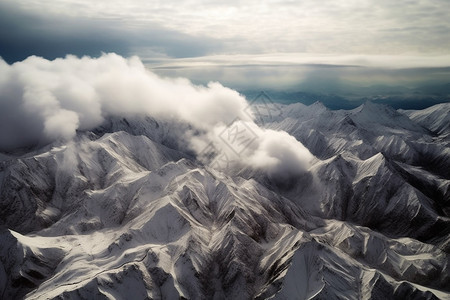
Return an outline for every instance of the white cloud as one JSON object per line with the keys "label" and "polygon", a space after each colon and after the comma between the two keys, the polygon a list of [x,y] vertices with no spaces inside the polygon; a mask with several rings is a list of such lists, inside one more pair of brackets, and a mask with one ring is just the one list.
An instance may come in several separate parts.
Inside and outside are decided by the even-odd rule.
{"label": "white cloud", "polygon": [[254,142],[241,149],[236,164],[260,168],[272,173],[296,174],[307,169],[312,156],[304,146],[286,133],[262,129],[253,122],[253,116],[247,109],[248,104],[244,98],[235,91],[213,82],[205,86],[198,86],[183,78],[170,79],[162,78],[147,70],[137,57],[126,59],[115,54],[105,54],[96,59],[87,57],[79,58],[72,56],[51,61],[37,57],[30,57],[24,61],[9,65],[0,60],[0,150],[5,151],[59,139],[68,140],[75,136],[77,130],[91,129],[99,125],[110,116],[126,116],[147,115],[162,119],[173,119],[191,124],[201,134],[194,137],[187,131],[182,138],[191,142],[190,146],[200,154],[203,146],[211,142],[224,151],[232,152],[231,144],[220,135],[233,120],[238,120],[235,124],[243,124],[250,130],[245,134],[253,134]]}
{"label": "white cloud", "polygon": [[79,119],[77,113],[68,110],[62,109],[50,115],[45,119],[44,124],[44,132],[47,137],[53,139],[61,138],[68,139],[72,138],[75,134],[79,124]]}
{"label": "white cloud", "polygon": [[232,168],[236,165],[262,169],[267,171],[269,176],[278,177],[278,180],[282,181],[296,175],[303,173],[308,169],[313,157],[309,150],[292,136],[285,132],[259,128],[255,123],[237,120],[228,126],[216,126],[213,131],[209,132],[209,136],[208,141],[212,141],[215,147],[224,156],[220,162],[217,157],[215,163],[225,169]]}

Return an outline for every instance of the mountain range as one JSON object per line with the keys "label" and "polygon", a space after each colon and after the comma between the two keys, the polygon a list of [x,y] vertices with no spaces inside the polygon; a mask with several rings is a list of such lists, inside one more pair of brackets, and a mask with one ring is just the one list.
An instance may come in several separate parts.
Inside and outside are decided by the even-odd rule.
{"label": "mountain range", "polygon": [[285,131],[303,144],[315,156],[307,171],[299,174],[269,174],[248,166],[237,166],[223,171],[201,161],[177,139],[176,132],[187,126],[150,117],[110,117],[99,127],[89,130],[79,130],[71,141],[58,140],[46,145],[0,155],[0,299],[435,299],[450,299],[450,103],[439,104],[423,110],[396,110],[387,105],[368,102],[352,110],[331,110],[318,102],[309,105],[265,103],[252,104],[258,126],[277,131]]}

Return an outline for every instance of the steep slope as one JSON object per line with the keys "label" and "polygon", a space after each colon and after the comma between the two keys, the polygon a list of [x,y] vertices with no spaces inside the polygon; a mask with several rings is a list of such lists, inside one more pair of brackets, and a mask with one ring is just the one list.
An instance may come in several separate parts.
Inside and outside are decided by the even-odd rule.
{"label": "steep slope", "polygon": [[422,126],[439,135],[445,134],[447,137],[450,132],[450,103],[441,103],[443,104],[438,104],[423,110],[416,111],[412,110],[401,110],[401,112],[408,116],[412,120],[416,122]]}
{"label": "steep slope", "polygon": [[[56,297],[73,297],[88,298],[94,295],[105,297],[121,295],[133,286],[133,295],[138,298],[146,296],[154,298],[173,296],[189,298],[234,297],[245,299],[251,298],[265,290],[277,290],[271,286],[281,271],[285,269],[296,242],[302,238],[302,232],[294,229],[293,224],[300,228],[308,227],[308,221],[303,218],[304,214],[295,207],[288,205],[267,189],[252,182],[241,180],[237,182],[213,171],[201,170],[184,159],[157,167],[164,160],[160,158],[143,169],[125,160],[130,158],[114,156],[114,161],[97,170],[104,179],[76,193],[81,196],[68,205],[58,207],[61,218],[53,224],[33,223],[47,228],[26,237],[14,231],[8,230],[3,239],[12,241],[3,244],[3,263],[7,274],[17,274],[5,284],[4,297],[19,297],[37,287],[27,298]],[[32,254],[25,253],[13,261],[8,253],[15,247],[27,248],[35,246],[44,259],[34,258],[38,263],[30,266],[20,261],[34,260]],[[54,261],[48,263],[45,258],[48,245],[63,254]],[[74,164],[69,180],[79,177],[84,164]],[[105,147],[118,139],[115,133],[97,141]],[[125,143],[136,138],[120,133]],[[40,265],[51,265],[48,271],[42,273]],[[88,163],[96,164],[97,152]],[[87,157],[82,157],[81,161],[88,164]],[[116,177],[113,182],[106,180],[112,176]],[[19,227],[24,232],[28,231],[26,227]],[[267,269],[274,269],[273,273],[267,273]],[[266,274],[262,278],[254,274]],[[160,152],[153,148],[154,155]],[[116,169],[120,161],[120,172]],[[211,287],[210,280],[216,284]]]}
{"label": "steep slope", "polygon": [[104,189],[112,185],[134,181],[138,177],[171,161],[175,161],[181,158],[182,154],[154,142],[143,136],[132,136],[123,132],[118,132],[111,134],[106,134],[97,140],[91,141],[92,135],[81,135],[77,141],[57,147],[53,147],[45,152],[8,161],[2,162],[2,169],[3,179],[1,183],[2,200],[0,204],[0,220],[10,228],[24,233],[41,229],[53,223],[75,204],[86,190]]}
{"label": "steep slope", "polygon": [[20,156],[2,156],[0,163],[0,294],[2,299],[119,299],[123,298],[144,299],[180,298],[193,299],[343,299],[450,299],[450,241],[448,151],[444,138],[389,107],[369,103],[352,111],[330,111],[317,102],[310,106],[299,105],[279,106],[280,114],[262,115],[260,121],[268,128],[289,131],[317,156],[308,171],[283,182],[259,170],[250,168],[238,169],[225,173],[200,164],[180,144],[176,132],[186,130],[185,124],[168,124],[149,118],[111,119],[91,132],[79,132],[75,140],[67,143],[59,142]]}
{"label": "steep slope", "polygon": [[[385,180],[389,184],[396,184],[400,181],[404,181],[432,199],[438,207],[439,214],[448,217],[448,181],[450,177],[450,150],[444,136],[438,136],[396,111],[384,105],[368,103],[351,111],[330,111],[317,104],[304,108],[286,106],[281,108],[281,113],[285,118],[266,120],[264,126],[274,129],[287,131],[299,140],[315,155],[327,164],[335,165],[338,173],[354,173],[361,163],[376,157],[386,162],[386,171],[392,173],[399,178],[394,181]],[[336,174],[337,181],[346,181],[349,190],[354,191],[353,180],[348,174]],[[385,184],[370,184],[371,187],[381,187]],[[340,162],[343,155],[345,163]],[[382,178],[385,172],[380,172]],[[339,192],[344,191],[338,187]],[[323,185],[328,186],[324,181]]]}

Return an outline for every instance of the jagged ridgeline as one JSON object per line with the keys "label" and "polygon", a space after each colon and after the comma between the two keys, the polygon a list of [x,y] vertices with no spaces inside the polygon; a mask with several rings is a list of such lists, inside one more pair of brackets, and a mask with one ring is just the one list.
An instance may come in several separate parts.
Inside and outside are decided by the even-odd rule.
{"label": "jagged ridgeline", "polygon": [[168,129],[171,125],[150,117],[110,118],[101,126],[91,130],[78,130],[75,138],[68,142],[55,141],[45,147],[0,156],[0,183],[0,299],[7,299],[300,299],[450,299],[449,253],[450,249],[450,104],[442,104],[420,111],[397,111],[387,106],[369,103],[350,111],[330,111],[319,103],[308,106],[300,104],[261,106],[256,119],[266,129],[286,131],[303,144],[315,157],[307,171],[285,177],[266,173],[247,165],[235,166],[229,170],[219,170],[198,160],[193,152],[180,147]]}

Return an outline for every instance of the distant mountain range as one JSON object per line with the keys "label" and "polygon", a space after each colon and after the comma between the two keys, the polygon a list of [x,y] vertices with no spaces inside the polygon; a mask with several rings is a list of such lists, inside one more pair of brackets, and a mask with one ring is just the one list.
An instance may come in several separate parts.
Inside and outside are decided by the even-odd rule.
{"label": "distant mountain range", "polygon": [[[446,103],[450,102],[450,83],[438,85],[425,85],[413,89],[397,86],[398,87],[384,86],[379,85],[367,87],[353,87],[350,93],[340,93],[339,91],[331,92],[326,92],[310,91],[306,88],[299,91],[280,91],[268,89],[263,91],[275,102],[286,104],[296,103],[299,102],[308,105],[318,101],[322,103],[328,108],[333,110],[342,109],[353,109],[363,104],[368,101],[381,104],[386,104],[396,109],[424,109],[439,103]],[[244,95],[250,101],[258,96],[261,90],[241,90],[240,93]]]}

